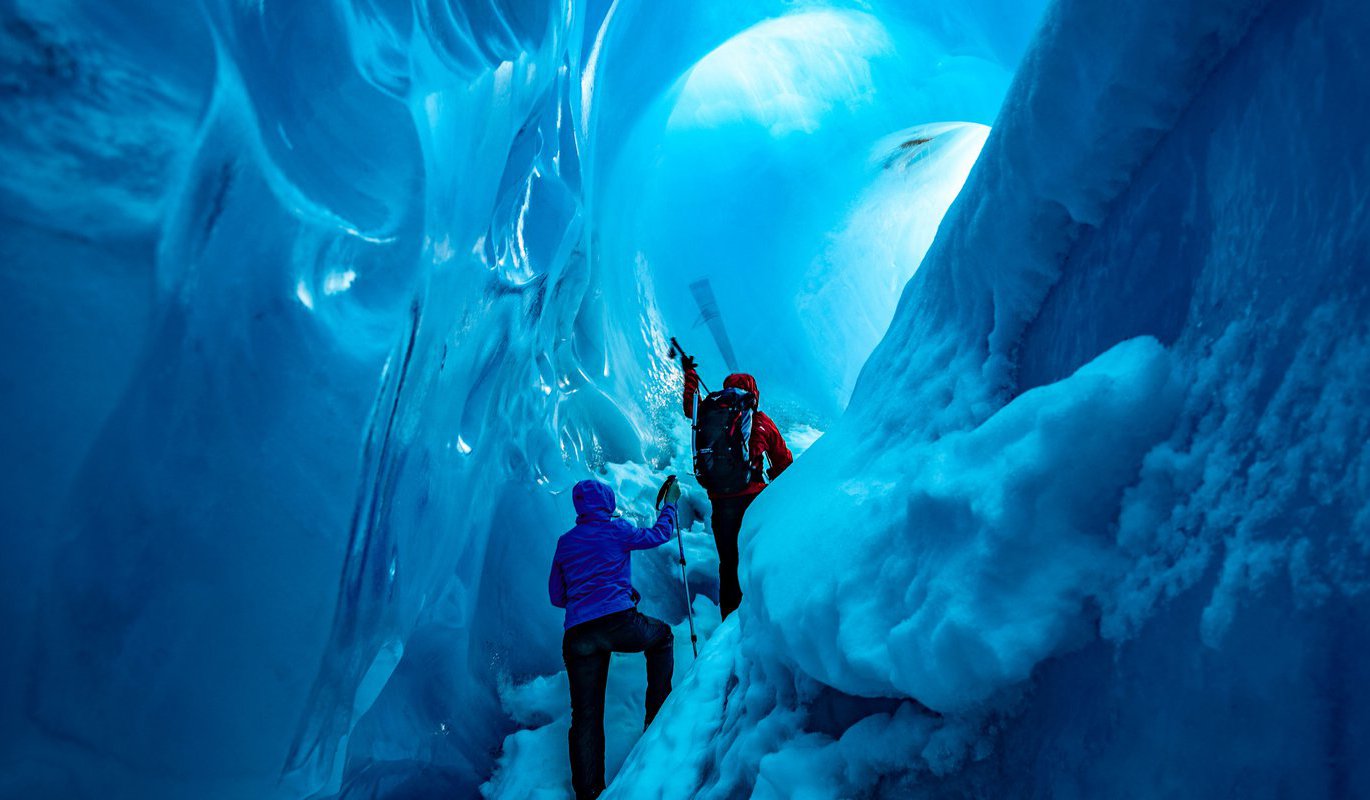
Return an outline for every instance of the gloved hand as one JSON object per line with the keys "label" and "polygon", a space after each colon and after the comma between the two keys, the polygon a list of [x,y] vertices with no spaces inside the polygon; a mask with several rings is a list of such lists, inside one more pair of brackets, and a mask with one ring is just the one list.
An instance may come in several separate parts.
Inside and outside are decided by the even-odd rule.
{"label": "gloved hand", "polygon": [[678,480],[672,480],[668,479],[668,485],[663,485],[664,497],[664,503],[669,505],[677,503],[681,493]]}
{"label": "gloved hand", "polygon": [[697,362],[694,358],[687,355],[682,355],[681,365],[684,372],[689,373],[697,370]]}

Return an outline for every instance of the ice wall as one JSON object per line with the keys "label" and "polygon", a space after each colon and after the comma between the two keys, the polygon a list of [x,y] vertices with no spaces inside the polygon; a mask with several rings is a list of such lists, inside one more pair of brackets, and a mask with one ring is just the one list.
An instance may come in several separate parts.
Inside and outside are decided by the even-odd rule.
{"label": "ice wall", "polygon": [[505,719],[495,698],[495,675],[549,669],[557,663],[549,632],[525,648],[530,631],[555,631],[559,618],[519,582],[522,562],[550,554],[549,526],[563,517],[551,492],[598,460],[642,458],[643,396],[641,341],[608,340],[605,330],[642,328],[635,302],[606,317],[614,296],[597,290],[582,241],[581,63],[597,22],[585,6],[210,3],[170,13],[154,4],[6,4],[5,207],[5,458],[5,530],[4,779],[4,797],[280,797],[435,789],[470,791],[484,776]]}
{"label": "ice wall", "polygon": [[1370,359],[1365,321],[1367,122],[1341,110],[1365,92],[1363,41],[1370,15],[1353,1],[1309,0],[1289,4],[1190,2],[1122,9],[1086,2],[1057,2],[1021,68],[979,161],[903,299],[889,333],[863,370],[846,416],[755,506],[743,537],[744,602],[731,646],[709,654],[623,768],[614,796],[710,797],[753,796],[1356,797],[1370,791],[1370,774],[1353,754],[1366,745],[1367,707],[1367,416],[1360,390]]}
{"label": "ice wall", "polygon": [[[770,3],[430,2],[119,4],[15,0],[0,5],[0,103],[3,383],[0,621],[9,646],[0,650],[0,796],[35,798],[342,798],[469,794],[490,775],[502,737],[522,721],[499,703],[498,686],[558,671],[559,618],[540,595],[554,536],[569,520],[560,491],[588,473],[631,482],[630,507],[681,449],[662,331],[692,322],[657,276],[689,272],[670,258],[682,240],[734,255],[771,239],[786,245],[757,262],[756,278],[776,284],[763,320],[790,326],[777,338],[737,331],[754,372],[808,413],[832,413],[893,310],[890,296],[868,306],[863,285],[896,286],[911,272],[984,137],[983,127],[938,127],[932,142],[899,150],[933,123],[988,121],[1036,18],[1037,4]],[[795,326],[793,264],[806,265],[804,297],[849,312],[850,331],[828,341]],[[901,213],[900,189],[923,188],[916,224],[865,250],[862,207]],[[697,207],[712,196],[752,200],[751,218],[785,223],[769,229],[735,217],[699,225],[664,202],[689,196]],[[765,171],[736,158],[688,187],[681,180],[732,142],[781,158]],[[776,56],[762,86],[728,82]],[[849,271],[873,253],[879,268],[856,278]],[[658,147],[682,154],[654,172]],[[789,98],[771,109],[759,90]]]}

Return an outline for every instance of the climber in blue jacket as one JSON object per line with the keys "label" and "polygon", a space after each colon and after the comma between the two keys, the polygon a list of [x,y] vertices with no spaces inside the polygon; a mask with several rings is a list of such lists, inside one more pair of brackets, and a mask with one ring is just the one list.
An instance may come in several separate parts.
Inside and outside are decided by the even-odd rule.
{"label": "climber in blue jacket", "polygon": [[631,551],[654,548],[668,541],[674,529],[680,492],[676,481],[670,481],[655,526],[641,529],[612,516],[616,505],[613,489],[601,482],[587,479],[574,485],[572,496],[577,516],[576,525],[559,538],[549,578],[549,593],[552,604],[566,610],[562,651],[569,676],[572,714],[569,741],[572,782],[577,800],[597,797],[605,789],[603,716],[610,655],[614,652],[645,652],[647,669],[645,725],[649,725],[670,692],[674,664],[672,632],[666,624],[636,611],[637,592],[631,587]]}

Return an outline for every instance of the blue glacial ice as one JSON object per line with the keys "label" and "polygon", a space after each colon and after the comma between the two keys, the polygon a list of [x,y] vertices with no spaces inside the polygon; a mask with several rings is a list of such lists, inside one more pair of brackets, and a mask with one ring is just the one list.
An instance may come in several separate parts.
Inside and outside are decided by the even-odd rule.
{"label": "blue glacial ice", "polygon": [[4,338],[0,595],[0,799],[567,798],[561,615],[544,601],[545,572],[576,480],[593,475],[613,484],[629,517],[645,519],[662,474],[688,471],[689,446],[667,337],[680,336],[716,382],[724,368],[687,286],[709,278],[738,354],[800,459],[750,510],[743,533],[743,607],[720,626],[707,500],[688,478],[681,519],[703,652],[691,658],[675,558],[662,550],[635,557],[644,610],[677,626],[677,689],[644,735],[641,660],[624,656],[611,668],[608,759],[611,798],[1080,797],[1370,797],[1370,543],[1370,328],[1370,121],[1359,110],[1369,85],[1370,12],[1353,0],[1178,0],[1172,3],[628,0],[168,4],[11,0],[0,5],[0,331]]}

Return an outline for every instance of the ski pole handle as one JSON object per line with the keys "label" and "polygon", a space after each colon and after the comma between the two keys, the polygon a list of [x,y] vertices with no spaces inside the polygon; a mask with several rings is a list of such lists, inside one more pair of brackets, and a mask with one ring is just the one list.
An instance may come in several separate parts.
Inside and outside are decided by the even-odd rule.
{"label": "ski pole handle", "polygon": [[663,501],[671,488],[677,480],[676,474],[670,474],[659,490],[656,500],[656,507],[659,511]]}

